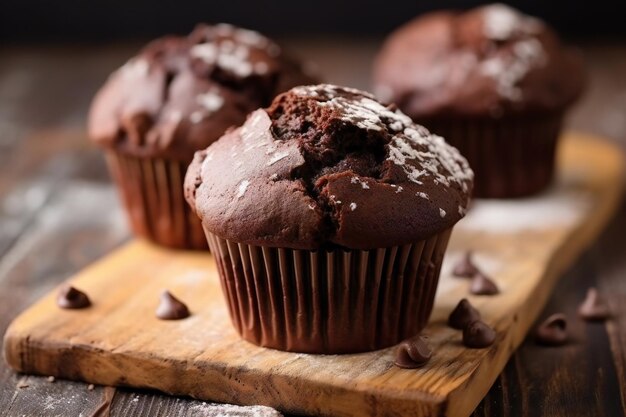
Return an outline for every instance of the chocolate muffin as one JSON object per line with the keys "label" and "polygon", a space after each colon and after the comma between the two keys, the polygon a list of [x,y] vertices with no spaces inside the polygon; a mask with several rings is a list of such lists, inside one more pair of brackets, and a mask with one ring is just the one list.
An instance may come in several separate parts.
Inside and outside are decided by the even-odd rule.
{"label": "chocolate muffin", "polygon": [[108,165],[122,196],[134,233],[163,245],[178,248],[206,248],[206,241],[199,220],[190,211],[183,198],[183,178],[195,151],[205,148],[223,134],[228,127],[241,125],[250,111],[269,104],[276,94],[297,85],[310,83],[313,79],[304,73],[300,65],[282,53],[278,45],[258,33],[224,24],[214,26],[200,25],[187,37],[172,36],[159,39],[146,46],[141,52],[113,74],[97,94],[91,107],[88,126],[90,138],[105,149]]}
{"label": "chocolate muffin", "polygon": [[576,53],[562,45],[554,32],[541,21],[501,4],[494,4],[477,8],[464,13],[445,11],[424,15],[403,26],[388,37],[376,61],[374,71],[375,93],[384,101],[394,102],[415,121],[442,135],[467,158],[476,175],[474,191],[480,197],[517,197],[535,193],[545,188],[551,181],[554,169],[555,151],[565,112],[581,94],[585,79],[582,61]]}
{"label": "chocolate muffin", "polygon": [[[324,353],[341,353],[374,350],[392,345],[418,333],[425,325],[431,311],[443,256],[453,225],[464,216],[471,192],[473,175],[465,159],[440,137],[435,136],[393,107],[380,104],[368,93],[330,85],[296,87],[278,96],[269,108],[254,111],[241,127],[227,133],[207,149],[196,154],[185,179],[185,197],[200,218],[215,258],[234,325],[244,339],[259,345],[290,351]],[[229,176],[219,174],[234,166]]]}

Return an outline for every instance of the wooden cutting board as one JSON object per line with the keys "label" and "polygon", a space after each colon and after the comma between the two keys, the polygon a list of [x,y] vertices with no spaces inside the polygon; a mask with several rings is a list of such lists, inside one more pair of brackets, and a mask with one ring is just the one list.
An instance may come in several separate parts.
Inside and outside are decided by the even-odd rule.
{"label": "wooden cutting board", "polygon": [[[544,305],[559,275],[597,235],[609,220],[621,198],[625,166],[620,150],[601,139],[575,134],[567,134],[559,151],[559,177],[552,189],[534,198],[508,201],[477,201],[467,217],[456,226],[444,265],[431,322],[426,331],[435,350],[432,360],[422,369],[406,370],[393,366],[394,348],[352,355],[318,355],[287,353],[257,347],[240,340],[230,324],[211,255],[162,249],[141,241],[131,242],[71,278],[72,283],[89,294],[94,304],[87,310],[67,311],[55,307],[55,290],[19,316],[7,330],[4,343],[6,361],[17,371],[85,381],[96,384],[152,388],[173,394],[230,403],[268,405],[290,413],[342,416],[468,416],[486,393]],[[489,349],[473,350],[462,347],[460,332],[445,326],[447,315],[462,297],[468,297],[497,332],[497,342]],[[452,265],[468,249],[475,250],[475,262],[497,281],[502,293],[492,297],[468,295],[468,281],[450,276]],[[168,289],[188,304],[193,316],[181,321],[159,321],[153,316],[161,290]]]}

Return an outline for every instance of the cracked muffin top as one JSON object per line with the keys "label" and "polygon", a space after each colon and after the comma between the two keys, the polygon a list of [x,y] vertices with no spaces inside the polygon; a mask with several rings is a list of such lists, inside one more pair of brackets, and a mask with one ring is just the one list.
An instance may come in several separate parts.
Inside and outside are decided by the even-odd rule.
{"label": "cracked muffin top", "polygon": [[426,14],[415,19],[397,30],[389,36],[376,60],[374,71],[374,92],[383,100],[396,103],[406,114],[416,119],[435,116],[475,116],[496,117],[523,112],[561,111],[570,105],[581,95],[585,82],[585,74],[581,57],[571,49],[562,45],[556,34],[541,20],[524,14],[503,4],[491,4],[464,12],[444,11]]}
{"label": "cracked muffin top", "polygon": [[111,147],[130,155],[142,157],[164,157],[189,161],[196,150],[203,149],[220,137],[228,127],[241,125],[250,111],[270,104],[275,95],[297,85],[308,84],[315,81],[299,64],[285,55],[277,44],[256,32],[225,24],[213,25],[200,25],[187,37],[171,36],[155,40],[113,74],[97,94],[91,106],[88,125],[90,139],[103,146]]}
{"label": "cracked muffin top", "polygon": [[473,174],[466,161],[455,148],[417,124],[394,107],[381,104],[371,95],[357,90],[330,85],[297,87],[276,97],[270,107],[253,112],[241,127],[227,133],[207,149],[196,153],[185,180],[185,197],[201,219],[206,230],[224,239],[246,244],[312,250],[339,247],[350,249],[373,249],[413,243],[430,237],[453,226],[465,214],[473,184]]}

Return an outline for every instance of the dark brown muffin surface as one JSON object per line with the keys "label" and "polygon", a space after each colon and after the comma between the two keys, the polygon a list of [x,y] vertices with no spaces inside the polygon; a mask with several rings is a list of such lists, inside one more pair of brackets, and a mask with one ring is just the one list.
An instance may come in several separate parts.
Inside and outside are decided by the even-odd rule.
{"label": "dark brown muffin surface", "polygon": [[221,136],[228,127],[241,124],[249,112],[259,107],[268,105],[276,94],[297,85],[310,83],[314,80],[305,74],[299,64],[284,55],[277,44],[256,32],[223,24],[213,26],[200,25],[187,37],[165,37],[150,43],[140,53],[112,75],[94,99],[89,116],[89,135],[97,143],[134,156],[145,157],[164,157],[189,161],[196,150],[204,148]]}
{"label": "dark brown muffin surface", "polygon": [[385,101],[394,102],[407,114],[417,120],[427,117],[472,116],[499,117],[508,114],[561,111],[580,96],[585,80],[581,58],[570,49],[562,45],[555,33],[540,20],[523,14],[503,4],[491,4],[462,13],[452,12],[437,12],[428,14],[413,20],[390,35],[377,58],[374,71],[374,88],[378,96]]}
{"label": "dark brown muffin surface", "polygon": [[187,200],[203,221],[205,229],[225,239],[248,244],[313,250],[338,246],[353,249],[369,249],[401,245],[425,239],[454,225],[465,213],[471,192],[473,175],[464,158],[441,138],[433,135],[396,109],[382,105],[369,94],[356,90],[329,85],[296,87],[277,97],[269,108],[258,110],[251,114],[243,126],[226,134],[206,150],[197,153],[189,169],[185,183]]}

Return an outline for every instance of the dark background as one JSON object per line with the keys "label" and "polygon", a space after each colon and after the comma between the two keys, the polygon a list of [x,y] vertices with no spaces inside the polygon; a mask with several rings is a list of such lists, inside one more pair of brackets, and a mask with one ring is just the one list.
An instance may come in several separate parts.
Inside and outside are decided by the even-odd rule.
{"label": "dark background", "polygon": [[[462,9],[485,3],[480,1],[392,0],[364,2],[360,1],[322,0],[313,1],[295,0],[256,1],[234,0],[224,1],[188,0],[0,0],[0,39],[13,41],[46,42],[63,40],[80,41],[131,39],[141,39],[168,33],[186,33],[198,22],[227,22],[261,31],[271,35],[350,34],[381,35],[420,13],[439,8],[453,8]],[[613,37],[626,35],[625,0],[572,1],[523,0],[507,2],[525,12],[543,18],[563,34],[571,38]]]}

